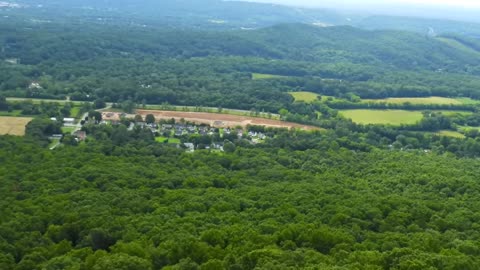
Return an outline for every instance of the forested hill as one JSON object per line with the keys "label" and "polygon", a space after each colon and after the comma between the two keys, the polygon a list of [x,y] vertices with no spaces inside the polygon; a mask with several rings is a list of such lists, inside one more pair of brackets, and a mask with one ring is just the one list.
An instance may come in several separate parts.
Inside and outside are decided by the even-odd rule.
{"label": "forested hill", "polygon": [[166,28],[157,30],[138,27],[123,28],[89,25],[74,25],[64,26],[33,24],[26,28],[19,28],[16,22],[6,23],[1,26],[1,36],[5,49],[0,54],[2,58],[17,57],[25,64],[38,64],[44,61],[70,62],[100,57],[111,57],[128,54],[148,56],[159,58],[182,58],[216,56],[246,56],[274,59],[283,59],[299,61],[331,63],[346,62],[367,65],[381,65],[388,68],[432,70],[447,69],[451,71],[463,73],[470,66],[477,66],[480,62],[480,55],[475,53],[450,46],[439,40],[414,33],[394,31],[368,31],[346,26],[322,28],[303,24],[285,24],[253,31],[214,32],[170,29]]}
{"label": "forested hill", "polygon": [[249,40],[256,40],[278,50],[281,57],[296,60],[330,62],[350,62],[366,64],[381,65],[392,67],[408,69],[422,69],[435,70],[441,68],[450,68],[461,70],[468,65],[478,65],[480,61],[479,55],[455,48],[449,46],[437,39],[414,33],[402,31],[368,31],[348,26],[330,27],[318,27],[301,24],[285,24],[246,33],[239,34]]}

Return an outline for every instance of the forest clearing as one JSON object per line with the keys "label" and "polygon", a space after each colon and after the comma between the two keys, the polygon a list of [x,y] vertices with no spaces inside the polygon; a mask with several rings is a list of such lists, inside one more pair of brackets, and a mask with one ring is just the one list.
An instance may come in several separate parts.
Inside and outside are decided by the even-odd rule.
{"label": "forest clearing", "polygon": [[12,135],[21,136],[25,135],[25,127],[32,119],[33,118],[19,117],[0,117],[0,135]]}
{"label": "forest clearing", "polygon": [[271,79],[277,79],[288,78],[288,76],[277,75],[271,74],[253,73],[252,74],[252,79],[254,80]]}
{"label": "forest clearing", "polygon": [[302,91],[300,92],[289,92],[289,93],[295,100],[295,102],[303,102],[301,101],[308,103],[318,100],[319,94],[311,92]]}

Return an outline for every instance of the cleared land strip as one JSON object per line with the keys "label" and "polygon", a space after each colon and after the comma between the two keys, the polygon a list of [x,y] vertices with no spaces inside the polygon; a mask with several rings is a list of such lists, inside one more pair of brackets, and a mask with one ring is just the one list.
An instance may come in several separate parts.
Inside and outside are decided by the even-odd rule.
{"label": "cleared land strip", "polygon": [[25,135],[25,128],[28,123],[32,120],[32,118],[20,117],[0,117],[0,135],[14,135],[21,136]]}
{"label": "cleared land strip", "polygon": [[[145,116],[148,114],[153,114],[157,120],[162,119],[169,119],[174,118],[177,122],[183,118],[185,121],[194,122],[200,124],[208,124],[215,127],[229,127],[233,128],[237,126],[245,127],[248,125],[254,125],[279,128],[296,128],[306,130],[321,130],[321,128],[312,126],[288,122],[278,120],[244,116],[224,114],[200,112],[186,112],[170,111],[148,110],[137,110],[136,113]],[[103,115],[105,120],[118,120],[119,114],[115,113],[104,112]]]}

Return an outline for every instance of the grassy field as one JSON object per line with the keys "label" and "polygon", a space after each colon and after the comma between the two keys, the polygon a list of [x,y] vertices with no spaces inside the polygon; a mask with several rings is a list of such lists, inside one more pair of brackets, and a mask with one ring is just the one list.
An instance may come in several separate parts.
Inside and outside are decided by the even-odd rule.
{"label": "grassy field", "polygon": [[34,104],[39,104],[43,102],[48,103],[57,103],[61,104],[70,103],[77,105],[80,105],[84,102],[80,101],[71,101],[63,100],[45,99],[26,98],[8,98],[9,97],[6,98],[7,102],[20,102],[29,101],[33,103]]}
{"label": "grassy field", "polygon": [[301,101],[309,103],[310,102],[312,102],[318,100],[318,97],[321,96],[321,100],[322,102],[326,102],[330,97],[332,101],[333,100],[338,100],[338,98],[331,96],[321,95],[316,93],[304,91],[301,91],[297,92],[288,92],[295,100],[295,102],[301,102]]}
{"label": "grassy field", "polygon": [[21,111],[21,110],[14,110],[10,112],[4,111],[0,112],[0,116],[5,116],[20,117],[22,116]]}
{"label": "grassy field", "polygon": [[0,117],[0,135],[5,135],[7,134],[12,135],[23,136],[25,133],[25,127],[32,119],[33,118],[19,117]]}
{"label": "grassy field", "polygon": [[315,93],[302,91],[303,92],[289,92],[289,93],[295,100],[297,102],[303,101],[304,102],[311,102],[316,101],[319,95]]}
{"label": "grassy field", "polygon": [[159,137],[156,137],[155,140],[156,142],[163,143],[168,140],[168,143],[179,144],[181,143],[180,139],[176,138]]}
{"label": "grassy field", "polygon": [[446,136],[451,137],[464,139],[465,137],[466,136],[461,133],[456,131],[446,130],[442,130],[441,132],[440,130],[437,134],[444,136]]}
{"label": "grassy field", "polygon": [[397,98],[375,99],[363,99],[362,102],[366,102],[367,103],[371,102],[378,103],[405,104],[404,103],[408,102],[412,104],[442,104],[446,105],[450,104],[457,105],[466,104],[461,100],[453,98],[437,97],[423,97],[421,98]]}
{"label": "grassy field", "polygon": [[408,124],[414,124],[422,119],[423,115],[421,111],[394,110],[376,110],[361,109],[357,110],[339,110],[340,114],[347,118],[352,119],[353,122],[363,124],[389,124],[393,125]]}
{"label": "grassy field", "polygon": [[271,79],[276,79],[287,78],[288,76],[275,75],[271,74],[270,74],[252,73],[252,79],[254,80]]}
{"label": "grassy field", "polygon": [[480,104],[480,100],[476,100],[469,98],[457,98],[455,99],[459,101],[463,103],[461,104],[471,105],[475,105]]}
{"label": "grassy field", "polygon": [[473,114],[472,112],[468,111],[457,111],[451,110],[449,111],[445,110],[441,110],[439,111],[435,111],[437,112],[441,112],[443,115],[448,116],[453,116],[458,114],[463,115],[469,115]]}
{"label": "grassy field", "polygon": [[80,109],[82,109],[78,106],[74,106],[74,108],[73,106],[70,112],[71,117],[77,118],[78,117],[80,113]]}
{"label": "grassy field", "polygon": [[62,133],[67,134],[68,134],[72,133],[75,129],[75,127],[63,127],[61,128],[62,132]]}
{"label": "grassy field", "polygon": [[480,52],[479,52],[472,48],[467,46],[456,40],[448,38],[440,37],[439,37],[436,39],[452,47],[460,50],[464,52],[472,54],[478,57],[479,55],[480,57]]}

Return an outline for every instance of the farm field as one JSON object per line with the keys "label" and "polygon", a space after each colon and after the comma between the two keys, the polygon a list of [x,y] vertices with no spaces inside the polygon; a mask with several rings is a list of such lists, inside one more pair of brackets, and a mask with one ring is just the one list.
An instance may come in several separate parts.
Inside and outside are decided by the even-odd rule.
{"label": "farm field", "polygon": [[[179,121],[183,118],[185,121],[194,122],[198,124],[208,124],[212,126],[220,128],[225,127],[230,127],[232,128],[238,126],[246,127],[248,125],[255,125],[279,128],[295,128],[307,130],[320,130],[320,128],[312,126],[305,125],[277,120],[245,116],[240,116],[234,115],[213,113],[197,112],[187,112],[167,111],[145,110],[137,110],[137,114],[144,116],[148,114],[153,114],[157,119],[169,119],[173,118]],[[105,121],[109,119],[104,117]],[[106,111],[103,115],[107,115]]]}
{"label": "farm field", "polygon": [[[464,101],[455,98],[435,97],[423,97],[419,98],[396,98],[374,99],[362,99],[362,102],[367,103],[373,102],[374,103],[381,103],[402,104],[408,102],[412,104],[433,104],[450,105],[448,104],[458,105],[465,104]],[[465,100],[466,101],[469,99]]]}
{"label": "farm field", "polygon": [[[146,105],[146,107],[141,109],[156,110],[168,111],[191,112],[196,112],[197,107],[191,106],[179,106],[169,105],[169,107],[165,107],[162,105]],[[220,113],[218,108],[210,107],[201,107],[202,112],[209,113],[223,114],[227,114],[241,116],[250,116],[251,111],[235,109],[229,109],[223,108]],[[279,114],[268,113],[262,112],[258,112],[258,117],[279,120],[280,118]],[[107,110],[110,112],[118,112],[111,108]],[[121,110],[117,111],[121,113]],[[105,109],[101,111],[106,111]]]}
{"label": "farm field", "polygon": [[359,109],[354,110],[339,110],[340,114],[347,118],[352,119],[353,122],[361,124],[389,124],[393,125],[408,124],[414,124],[422,119],[423,115],[421,111],[394,110],[377,110]]}
{"label": "farm field", "polygon": [[254,80],[271,79],[276,79],[287,78],[288,76],[277,75],[269,74],[256,73],[252,73],[252,79]]}
{"label": "farm field", "polygon": [[19,117],[0,117],[0,135],[14,135],[21,136],[25,135],[25,127],[32,119],[33,118]]}

